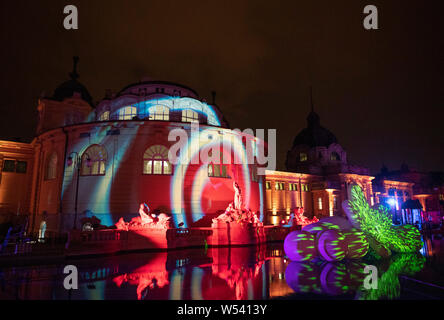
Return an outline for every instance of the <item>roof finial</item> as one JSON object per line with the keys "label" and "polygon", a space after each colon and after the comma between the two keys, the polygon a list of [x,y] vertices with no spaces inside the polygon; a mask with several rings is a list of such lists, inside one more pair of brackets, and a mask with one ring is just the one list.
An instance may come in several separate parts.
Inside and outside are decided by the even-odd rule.
{"label": "roof finial", "polygon": [[77,72],[77,66],[79,59],[79,57],[77,56],[73,56],[73,71],[69,74],[71,78],[71,79],[76,80],[79,76],[79,74]]}
{"label": "roof finial", "polygon": [[211,92],[212,96],[212,105],[216,105],[216,91],[213,91]]}
{"label": "roof finial", "polygon": [[310,98],[311,108],[311,112],[314,112],[314,106],[313,99],[312,86],[310,86]]}

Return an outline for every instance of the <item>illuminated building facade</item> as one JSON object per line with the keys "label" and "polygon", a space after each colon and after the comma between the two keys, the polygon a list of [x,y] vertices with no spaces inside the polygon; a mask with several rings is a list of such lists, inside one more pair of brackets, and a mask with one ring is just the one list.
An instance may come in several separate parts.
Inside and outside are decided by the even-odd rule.
{"label": "illuminated building facade", "polygon": [[334,134],[320,125],[320,116],[312,109],[307,118],[307,126],[295,137],[292,148],[288,151],[286,160],[287,172],[269,172],[266,176],[266,209],[269,214],[271,223],[288,220],[290,214],[297,208],[303,207],[307,217],[315,216],[319,218],[336,215],[343,215],[342,202],[348,199],[348,194],[351,184],[357,184],[361,186],[369,202],[373,202],[372,180],[375,178],[369,174],[369,170],[363,167],[352,165],[347,162],[347,153],[338,142]]}
{"label": "illuminated building facade", "polygon": [[[130,85],[114,95],[106,97],[94,107],[88,90],[77,80],[78,76],[74,67],[70,80],[60,85],[51,97],[41,98],[38,103],[39,119],[36,138],[25,148],[28,159],[28,189],[23,190],[24,175],[10,182],[8,173],[3,173],[2,194],[10,198],[1,200],[6,212],[16,211],[19,200],[10,196],[17,187],[29,197],[20,202],[20,212],[32,214],[31,228],[36,231],[44,218],[48,232],[62,232],[75,228],[80,229],[82,219],[93,215],[100,219],[102,225],[109,226],[115,224],[121,216],[127,221],[137,216],[140,203],[147,203],[152,213],[165,213],[172,216],[175,226],[191,227],[210,226],[212,218],[224,212],[229,203],[233,201],[233,180],[237,181],[244,194],[244,203],[253,211],[260,212],[263,201],[262,183],[255,173],[256,165],[247,165],[246,144],[256,143],[256,139],[247,137],[229,129],[226,121],[216,105],[211,105],[200,99],[195,91],[184,86],[168,82],[146,81]],[[187,134],[188,143],[184,147],[189,159],[182,158],[176,165],[169,162],[168,151],[178,138],[169,141],[169,134],[176,129],[180,129]],[[220,157],[229,159],[229,163],[203,163],[200,152],[203,147],[220,146]],[[6,161],[2,167],[8,169],[10,159],[20,161],[25,155],[16,156],[2,149],[2,156]],[[20,144],[9,143],[14,148],[19,148]]]}
{"label": "illuminated building facade", "polygon": [[8,218],[7,213],[18,215],[28,214],[33,199],[32,195],[33,168],[34,164],[34,148],[29,144],[20,142],[6,141],[0,141],[0,223],[4,222],[4,220]]}
{"label": "illuminated building facade", "polygon": [[393,211],[399,215],[402,208],[402,203],[408,200],[418,200],[426,216],[426,218],[437,223],[441,220],[444,213],[444,173],[440,172],[435,172],[423,173],[409,167],[404,163],[399,170],[390,171],[384,166],[374,180],[375,184],[375,193],[378,203],[385,203],[391,206]]}
{"label": "illuminated building facade", "polygon": [[[76,61],[69,80],[57,87],[52,96],[39,98],[37,109],[39,113],[36,136],[31,143],[0,141],[0,222],[15,214],[29,216],[29,230],[37,232],[44,220],[48,232],[59,233],[82,226],[82,219],[93,215],[100,219],[102,225],[111,226],[122,217],[127,221],[138,215],[139,204],[144,203],[149,205],[151,212],[172,215],[175,227],[209,227],[213,218],[224,212],[229,203],[233,201],[233,180],[239,183],[247,207],[260,214],[260,219],[266,224],[278,225],[286,222],[295,210],[302,207],[308,218],[343,215],[342,202],[347,199],[350,186],[356,183],[360,185],[370,203],[380,202],[386,195],[379,187],[374,194],[372,183],[373,178],[367,168],[348,164],[346,152],[338,142],[333,133],[321,126],[319,116],[312,110],[307,119],[307,126],[295,138],[286,160],[287,172],[266,170],[266,176],[257,176],[257,164],[247,164],[247,145],[254,150],[263,142],[251,136],[242,135],[230,129],[226,120],[214,101],[210,104],[200,98],[195,91],[183,85],[159,81],[144,81],[129,85],[116,94],[109,94],[95,105],[88,91],[78,80]],[[402,190],[402,201],[412,195],[420,200],[426,208],[432,208],[432,202],[442,209],[442,188],[432,194],[424,192],[424,187],[417,189],[418,179],[411,181],[390,178],[383,181],[384,189],[391,190],[390,183],[395,183],[397,189]],[[177,164],[170,163],[168,153],[177,140],[167,138],[176,129],[182,129],[187,135],[186,153],[190,156]],[[201,149],[221,141],[225,144],[220,157],[230,159],[230,164],[204,163],[199,156]],[[195,141],[199,146],[196,151],[192,146]],[[192,130],[199,123],[198,131]]]}

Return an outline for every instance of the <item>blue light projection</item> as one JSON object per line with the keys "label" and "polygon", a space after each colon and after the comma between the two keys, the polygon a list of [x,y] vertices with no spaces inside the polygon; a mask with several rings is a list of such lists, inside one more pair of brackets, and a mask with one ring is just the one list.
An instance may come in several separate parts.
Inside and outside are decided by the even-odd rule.
{"label": "blue light projection", "polygon": [[[114,142],[116,136],[108,136],[107,133],[110,129],[115,129],[118,123],[98,128],[97,132],[91,132],[90,138],[73,144],[69,149],[68,155],[72,152],[77,152],[81,157],[88,147],[94,144],[100,145],[107,149],[108,157],[105,170],[105,176],[94,177],[80,176],[79,182],[79,200],[78,205],[80,214],[85,209],[92,211],[94,215],[99,216],[103,225],[111,225],[114,223],[110,213],[110,195],[112,183],[112,176],[119,168],[123,157],[137,135],[138,127],[134,129],[137,130],[131,134],[119,135],[118,141]],[[76,177],[77,171],[74,165],[66,168],[62,186],[62,200],[66,193],[73,196],[76,188]],[[87,197],[81,197],[80,195],[86,186],[89,193]],[[108,149],[112,145],[116,150],[112,152]],[[95,182],[87,181],[92,178]]]}
{"label": "blue light projection", "polygon": [[206,103],[189,97],[175,97],[170,96],[166,97],[151,98],[140,102],[129,103],[128,99],[122,99],[113,104],[113,112],[111,116],[113,118],[118,118],[118,114],[120,109],[129,105],[137,107],[137,113],[140,118],[148,117],[150,109],[158,105],[164,106],[171,111],[192,110],[206,116],[209,125],[221,127],[221,123],[214,108]]}
{"label": "blue light projection", "polygon": [[[180,169],[176,169],[174,173],[171,185],[171,206],[175,225],[177,226],[182,223],[184,227],[187,227],[186,217],[182,207],[184,200],[183,192],[185,175],[192,159],[198,155],[201,149],[192,146],[200,145],[200,141],[215,133],[210,129],[205,129],[197,134],[191,135],[184,147],[179,157]],[[217,142],[211,142],[205,145],[210,146],[216,143],[224,145],[224,148],[228,147],[240,161],[243,170],[245,203],[250,203],[250,177],[246,150],[242,142],[242,137],[231,134],[221,134]],[[200,196],[208,178],[207,176],[204,181],[194,180],[192,195],[192,212],[193,222],[202,218],[204,214],[201,209]],[[197,170],[200,178],[203,174],[202,166],[207,171],[207,164],[204,164]]]}

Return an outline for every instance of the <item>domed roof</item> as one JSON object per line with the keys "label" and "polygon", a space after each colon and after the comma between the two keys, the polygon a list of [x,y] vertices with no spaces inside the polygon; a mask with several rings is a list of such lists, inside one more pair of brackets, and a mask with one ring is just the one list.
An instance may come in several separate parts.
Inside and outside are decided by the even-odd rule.
{"label": "domed roof", "polygon": [[79,93],[82,99],[89,103],[93,107],[93,100],[89,92],[84,85],[80,83],[77,79],[79,76],[76,69],[78,61],[78,57],[74,57],[74,64],[73,71],[69,75],[71,79],[59,85],[55,90],[52,98],[59,101],[63,101],[64,99],[73,97],[75,92]]}
{"label": "domed roof", "polygon": [[295,138],[293,142],[293,147],[300,145],[306,145],[310,147],[324,146],[327,147],[333,143],[337,143],[337,139],[334,134],[325,128],[320,125],[320,119],[319,115],[312,110],[308,116],[307,119],[308,126],[299,133]]}

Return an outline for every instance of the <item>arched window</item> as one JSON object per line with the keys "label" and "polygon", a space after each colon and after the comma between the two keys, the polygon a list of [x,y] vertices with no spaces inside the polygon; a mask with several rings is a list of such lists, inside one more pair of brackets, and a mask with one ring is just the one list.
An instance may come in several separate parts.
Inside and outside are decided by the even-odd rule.
{"label": "arched window", "polygon": [[51,180],[56,178],[57,174],[57,164],[58,160],[56,152],[52,152],[47,158],[45,176],[45,180]]}
{"label": "arched window", "polygon": [[81,158],[81,176],[90,176],[105,175],[105,170],[107,158],[107,153],[104,147],[99,145],[92,145],[84,152]]}
{"label": "arched window", "polygon": [[119,109],[118,114],[119,121],[120,120],[132,120],[136,115],[137,117],[137,107],[133,106],[129,106]]}
{"label": "arched window", "polygon": [[186,109],[182,110],[182,122],[199,122],[198,119],[198,114],[196,111],[189,109]]}
{"label": "arched window", "polygon": [[165,106],[161,105],[155,105],[157,106],[153,106],[148,109],[149,119],[150,120],[160,120],[169,121],[169,108]]}
{"label": "arched window", "polygon": [[330,156],[330,160],[335,161],[340,161],[340,157],[338,153],[336,152],[332,152]]}
{"label": "arched window", "polygon": [[151,174],[168,175],[172,174],[172,166],[168,160],[168,150],[165,146],[159,145],[155,145],[148,148],[145,152],[143,158],[143,174]]}
{"label": "arched window", "polygon": [[106,111],[102,113],[99,118],[99,121],[105,121],[109,120],[109,118],[110,112],[108,111]]}

